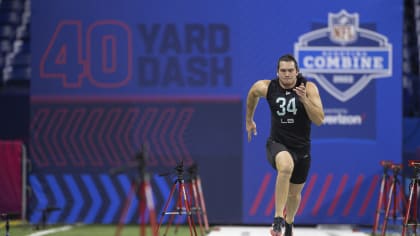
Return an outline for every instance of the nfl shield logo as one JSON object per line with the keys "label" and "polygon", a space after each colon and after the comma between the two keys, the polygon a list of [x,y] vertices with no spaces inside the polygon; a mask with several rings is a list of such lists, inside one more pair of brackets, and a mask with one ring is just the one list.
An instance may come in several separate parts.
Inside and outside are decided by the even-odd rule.
{"label": "nfl shield logo", "polygon": [[342,45],[348,44],[353,42],[357,40],[358,17],[357,13],[353,14],[349,14],[347,11],[343,10],[336,14],[332,13],[329,14],[329,27],[332,29],[330,33],[330,37],[331,41],[338,43]]}

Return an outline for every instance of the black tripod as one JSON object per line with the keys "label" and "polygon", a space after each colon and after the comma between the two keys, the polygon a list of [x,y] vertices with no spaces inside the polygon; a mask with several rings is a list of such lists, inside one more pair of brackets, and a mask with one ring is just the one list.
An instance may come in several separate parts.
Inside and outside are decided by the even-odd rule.
{"label": "black tripod", "polygon": [[37,229],[44,228],[44,229],[46,228],[48,215],[52,212],[57,211],[62,209],[54,206],[49,206],[41,210],[42,211],[41,224],[36,227]]}
{"label": "black tripod", "polygon": [[10,235],[10,220],[12,219],[16,219],[18,218],[20,214],[16,213],[2,213],[0,214],[1,218],[5,220],[5,235],[8,236]]}
{"label": "black tripod", "polygon": [[[183,161],[175,167],[177,177],[173,185],[169,196],[166,202],[160,218],[158,227],[157,228],[157,232],[158,234],[164,218],[166,214],[171,216],[167,224],[167,226],[163,236],[166,236],[170,226],[171,226],[175,215],[186,215],[188,223],[191,236],[197,236],[197,233],[192,215],[192,211],[191,209],[190,202],[189,193],[185,187],[184,180],[184,172]],[[177,189],[176,209],[173,211],[167,211],[170,202],[171,202],[175,192]]]}
{"label": "black tripod", "polygon": [[5,224],[5,235],[8,236],[9,236],[10,228],[10,223],[9,214],[5,213],[2,213],[1,216],[1,218],[5,219],[6,223]]}
{"label": "black tripod", "polygon": [[139,232],[141,236],[146,236],[146,209],[149,213],[149,217],[151,230],[151,236],[158,236],[156,228],[156,217],[152,191],[150,183],[150,175],[146,171],[146,166],[147,152],[146,147],[147,146],[143,145],[142,151],[136,155],[135,162],[125,167],[115,169],[110,172],[114,174],[120,173],[128,168],[136,167],[138,171],[137,177],[132,179],[130,190],[126,198],[122,214],[121,214],[115,235],[120,236],[128,210],[134,196],[137,194],[139,201],[139,214],[140,230]]}

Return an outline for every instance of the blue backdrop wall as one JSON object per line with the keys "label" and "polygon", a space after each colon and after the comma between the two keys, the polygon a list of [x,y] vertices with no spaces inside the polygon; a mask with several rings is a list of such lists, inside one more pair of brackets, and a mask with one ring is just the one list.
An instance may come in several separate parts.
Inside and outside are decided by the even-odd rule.
{"label": "blue backdrop wall", "polygon": [[[182,160],[186,164],[199,163],[210,223],[270,223],[274,212],[273,192],[275,173],[265,160],[264,144],[269,131],[269,115],[265,101],[261,100],[255,118],[259,134],[250,144],[246,140],[244,121],[246,97],[249,87],[258,79],[274,78],[278,56],[287,53],[293,53],[299,61],[301,72],[318,85],[327,117],[323,126],[313,128],[312,168],[302,198],[297,220],[301,223],[372,223],[381,170],[380,159],[401,161],[402,145],[401,69],[402,53],[402,2],[372,0],[366,1],[243,1],[120,1],[59,1],[45,0],[32,2],[32,64],[30,142],[29,154],[34,163],[29,182],[34,192],[30,205],[30,222],[41,221],[41,209],[51,205],[61,208],[47,217],[50,223],[64,222],[111,223],[118,221],[135,170],[129,170],[121,175],[111,175],[110,170],[128,163],[145,142],[149,145],[148,171],[153,174],[152,185],[158,212],[168,196],[173,179],[158,175],[172,169]],[[135,210],[139,201],[133,201],[126,222],[135,222],[138,216]]]}

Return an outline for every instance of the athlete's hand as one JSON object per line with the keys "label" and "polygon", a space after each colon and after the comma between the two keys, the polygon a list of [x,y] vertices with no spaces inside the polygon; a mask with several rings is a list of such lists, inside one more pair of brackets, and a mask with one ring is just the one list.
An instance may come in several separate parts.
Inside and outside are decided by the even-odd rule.
{"label": "athlete's hand", "polygon": [[250,142],[253,134],[255,136],[257,135],[256,124],[253,120],[251,121],[247,121],[246,123],[246,127],[248,135],[248,142]]}
{"label": "athlete's hand", "polygon": [[306,88],[304,84],[302,82],[301,84],[293,89],[294,92],[299,96],[299,100],[302,102],[305,102],[306,98],[307,100]]}

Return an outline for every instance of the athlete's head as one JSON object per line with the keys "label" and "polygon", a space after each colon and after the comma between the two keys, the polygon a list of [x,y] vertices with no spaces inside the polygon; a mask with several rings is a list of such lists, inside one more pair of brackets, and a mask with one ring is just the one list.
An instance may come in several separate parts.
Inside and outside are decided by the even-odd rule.
{"label": "athlete's head", "polygon": [[281,86],[287,89],[292,88],[295,86],[297,78],[299,71],[296,59],[291,55],[290,54],[286,54],[286,55],[281,56],[278,61],[277,68],[277,75]]}
{"label": "athlete's head", "polygon": [[295,66],[296,71],[299,72],[298,64],[295,58],[290,54],[284,54],[286,55],[282,55],[278,60],[277,65],[277,72],[280,68],[280,62],[293,62]]}

